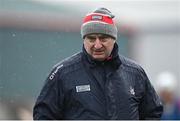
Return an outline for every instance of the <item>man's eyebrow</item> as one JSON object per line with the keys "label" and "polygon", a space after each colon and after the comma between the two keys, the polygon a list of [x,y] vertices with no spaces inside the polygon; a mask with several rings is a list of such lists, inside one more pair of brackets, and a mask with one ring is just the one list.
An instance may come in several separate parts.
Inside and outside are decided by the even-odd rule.
{"label": "man's eyebrow", "polygon": [[110,37],[110,36],[103,34],[99,34],[101,35],[88,35],[85,37]]}
{"label": "man's eyebrow", "polygon": [[109,37],[111,36],[105,35],[100,35],[97,37]]}

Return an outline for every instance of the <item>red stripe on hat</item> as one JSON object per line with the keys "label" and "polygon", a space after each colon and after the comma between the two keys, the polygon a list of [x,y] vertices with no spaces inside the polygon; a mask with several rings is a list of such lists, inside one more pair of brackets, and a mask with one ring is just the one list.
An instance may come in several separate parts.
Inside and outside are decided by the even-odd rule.
{"label": "red stripe on hat", "polygon": [[84,23],[92,21],[100,21],[110,24],[114,24],[114,23],[111,17],[103,15],[104,14],[94,14],[96,13],[88,15],[84,18],[83,24]]}

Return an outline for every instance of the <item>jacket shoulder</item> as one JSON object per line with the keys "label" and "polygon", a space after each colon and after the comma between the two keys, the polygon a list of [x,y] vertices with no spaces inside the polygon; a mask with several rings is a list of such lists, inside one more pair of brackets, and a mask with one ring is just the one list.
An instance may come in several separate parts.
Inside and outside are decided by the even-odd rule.
{"label": "jacket shoulder", "polygon": [[129,58],[125,57],[121,55],[120,58],[121,61],[124,66],[127,66],[133,68],[137,68],[137,69],[142,67],[138,64],[136,64],[138,63],[133,60]]}
{"label": "jacket shoulder", "polygon": [[62,67],[65,67],[79,63],[80,60],[81,62],[81,52],[80,52],[78,53],[77,53],[69,57],[68,57],[61,61],[57,63],[54,67],[54,68],[59,66],[62,65],[64,66]]}
{"label": "jacket shoulder", "polygon": [[82,54],[80,51],[79,53],[77,53],[67,58],[66,58],[63,60],[59,62],[54,66],[53,67],[52,71],[49,77],[50,80],[55,79],[53,78],[61,75],[61,74],[65,74],[76,71],[76,70],[80,68],[81,66],[80,67],[81,61],[80,63]]}
{"label": "jacket shoulder", "polygon": [[60,66],[60,68],[61,66],[64,71],[65,71],[66,68],[70,68],[73,69],[74,67],[74,69],[80,66],[78,65],[82,63],[80,63],[82,54],[80,51],[79,53],[77,53],[71,56],[66,58],[55,65],[54,68],[56,68]]}
{"label": "jacket shoulder", "polygon": [[127,70],[132,72],[133,73],[139,74],[143,76],[146,76],[144,69],[136,62],[133,60],[123,56],[120,56],[120,58],[123,68]]}

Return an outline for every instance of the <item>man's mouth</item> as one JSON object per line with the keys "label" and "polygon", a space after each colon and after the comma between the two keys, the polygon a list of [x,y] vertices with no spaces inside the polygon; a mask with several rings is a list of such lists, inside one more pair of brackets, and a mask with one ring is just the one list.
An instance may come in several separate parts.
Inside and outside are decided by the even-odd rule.
{"label": "man's mouth", "polygon": [[104,51],[94,51],[95,56],[96,55],[100,55],[104,54]]}

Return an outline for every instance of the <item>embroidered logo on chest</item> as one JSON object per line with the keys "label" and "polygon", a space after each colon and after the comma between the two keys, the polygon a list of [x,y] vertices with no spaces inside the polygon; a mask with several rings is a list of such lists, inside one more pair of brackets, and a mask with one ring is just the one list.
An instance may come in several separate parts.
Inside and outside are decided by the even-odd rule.
{"label": "embroidered logo on chest", "polygon": [[129,91],[131,95],[135,95],[135,92],[133,87],[131,86],[130,85]]}

